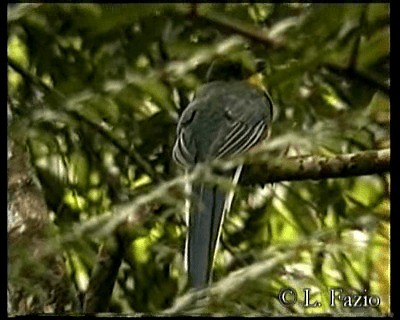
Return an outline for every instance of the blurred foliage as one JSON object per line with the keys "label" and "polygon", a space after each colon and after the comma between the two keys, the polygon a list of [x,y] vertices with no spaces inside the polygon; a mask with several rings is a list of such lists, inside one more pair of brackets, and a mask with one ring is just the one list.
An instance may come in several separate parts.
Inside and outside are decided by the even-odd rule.
{"label": "blurred foliage", "polygon": [[[383,4],[164,4],[88,4],[10,4],[8,10],[8,107],[12,116],[9,125],[9,138],[25,147],[29,153],[55,224],[70,276],[78,291],[84,296],[96,259],[96,254],[103,240],[112,236],[114,228],[98,234],[92,231],[78,233],[80,227],[102,217],[109,220],[118,215],[118,206],[147,194],[161,183],[182,173],[170,159],[177,120],[198,85],[204,82],[211,63],[220,58],[238,64],[249,73],[261,72],[264,84],[275,102],[273,133],[269,143],[277,149],[277,156],[342,153],[389,147],[389,4]],[[263,276],[244,283],[234,294],[214,299],[203,307],[189,306],[184,312],[215,314],[273,314],[358,313],[376,315],[389,313],[389,193],[390,177],[386,175],[314,181],[285,182],[263,187],[241,187],[237,194],[233,209],[225,223],[222,243],[215,266],[214,281],[222,279],[229,273],[272,256],[273,252],[297,252],[292,257],[275,265]],[[110,305],[110,312],[137,313],[158,313],[172,306],[175,300],[186,291],[182,261],[185,233],[183,202],[179,195],[169,192],[165,198],[157,197],[140,207],[141,218],[124,229],[124,259],[118,274]],[[349,294],[366,292],[382,298],[378,308],[329,308],[328,289],[339,287]],[[284,307],[276,298],[281,288],[294,287],[300,295],[304,287],[312,289],[311,299],[318,299],[322,305],[316,308],[305,308],[300,304]],[[10,278],[17,282],[30,281],[14,273]]]}

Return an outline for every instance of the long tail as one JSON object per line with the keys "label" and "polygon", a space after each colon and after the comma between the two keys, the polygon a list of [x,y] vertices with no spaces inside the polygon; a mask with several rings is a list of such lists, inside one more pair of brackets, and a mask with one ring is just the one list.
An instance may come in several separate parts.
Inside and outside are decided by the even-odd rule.
{"label": "long tail", "polygon": [[[190,212],[187,220],[188,226],[188,233],[186,243],[186,266],[188,273],[190,286],[197,289],[205,287],[211,279],[213,262],[221,231],[222,224],[226,213],[230,208],[233,198],[233,191],[228,193],[219,189],[215,186],[211,187],[203,184],[192,184],[192,203],[190,207]],[[239,178],[242,168],[240,165],[236,170],[233,181],[235,185]]]}

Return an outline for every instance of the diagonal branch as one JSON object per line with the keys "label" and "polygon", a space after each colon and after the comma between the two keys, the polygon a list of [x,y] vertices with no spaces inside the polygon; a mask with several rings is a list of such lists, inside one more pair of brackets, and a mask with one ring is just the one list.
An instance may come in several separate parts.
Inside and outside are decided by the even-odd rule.
{"label": "diagonal branch", "polygon": [[386,95],[390,97],[390,86],[359,70],[352,68],[343,67],[336,65],[332,63],[326,63],[321,66],[324,67],[330,71],[340,76],[350,78],[361,82],[367,85],[373,89],[377,89]]}
{"label": "diagonal branch", "polygon": [[123,245],[113,237],[108,237],[100,249],[98,254],[96,263],[91,275],[88,289],[85,295],[84,308],[84,313],[95,313],[108,311],[108,308],[114,285],[117,277],[119,268],[122,262],[123,254]]}
{"label": "diagonal branch", "polygon": [[260,43],[269,48],[282,48],[284,45],[283,41],[279,39],[270,37],[266,33],[255,27],[251,25],[247,25],[242,22],[238,21],[232,21],[231,17],[229,19],[217,14],[211,13],[204,14],[199,12],[198,5],[193,3],[192,9],[188,15],[193,19],[193,17],[211,24],[215,25],[220,28],[237,34],[256,42]]}
{"label": "diagonal branch", "polygon": [[[150,164],[135,150],[126,146],[125,144],[118,139],[114,137],[110,131],[106,129],[96,122],[82,115],[78,112],[69,108],[65,108],[63,111],[68,113],[75,119],[83,123],[85,123],[95,131],[99,132],[103,137],[114,145],[114,146],[131,159],[156,182],[160,182],[160,178],[158,174],[156,174]],[[15,61],[8,57],[8,65],[22,76],[26,81],[34,84],[40,87],[47,93],[51,93],[55,95],[57,99],[61,102],[60,105],[67,105],[67,98],[64,94],[48,85],[39,77],[26,70]]]}

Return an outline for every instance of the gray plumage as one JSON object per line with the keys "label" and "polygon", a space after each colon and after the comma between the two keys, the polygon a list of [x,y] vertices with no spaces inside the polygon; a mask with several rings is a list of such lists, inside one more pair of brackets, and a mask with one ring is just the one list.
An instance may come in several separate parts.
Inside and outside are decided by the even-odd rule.
{"label": "gray plumage", "polygon": [[[176,162],[189,170],[197,164],[228,157],[243,153],[261,141],[270,124],[272,117],[272,101],[265,92],[245,82],[239,81],[217,81],[205,84],[198,89],[193,100],[183,112],[179,121],[177,129],[177,138],[173,150],[173,158]],[[188,232],[185,257],[189,278],[190,285],[195,288],[205,287],[211,278],[211,270],[224,216],[230,207],[233,196],[216,187],[196,183],[191,186],[192,195],[188,220]],[[234,184],[239,178],[241,168],[239,166],[234,176]]]}

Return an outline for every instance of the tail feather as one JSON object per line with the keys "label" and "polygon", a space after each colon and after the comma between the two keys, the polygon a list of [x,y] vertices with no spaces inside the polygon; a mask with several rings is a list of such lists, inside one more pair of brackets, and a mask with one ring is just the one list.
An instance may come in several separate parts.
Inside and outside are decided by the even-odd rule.
{"label": "tail feather", "polygon": [[[211,278],[211,273],[213,262],[221,231],[221,228],[225,213],[229,210],[233,197],[233,192],[228,193],[214,186],[210,187],[203,184],[192,184],[192,202],[188,219],[188,233],[186,245],[186,264],[188,272],[190,285],[195,288],[202,288],[208,285]],[[233,181],[236,184],[241,171],[241,166],[236,171]]]}
{"label": "tail feather", "polygon": [[189,281],[192,287],[196,288],[200,288],[207,285],[211,275],[212,262],[217,242],[218,230],[222,217],[225,197],[224,193],[214,187],[208,187],[201,184],[192,186],[192,192],[195,205],[192,204],[189,218],[187,244],[187,265],[189,277]]}

